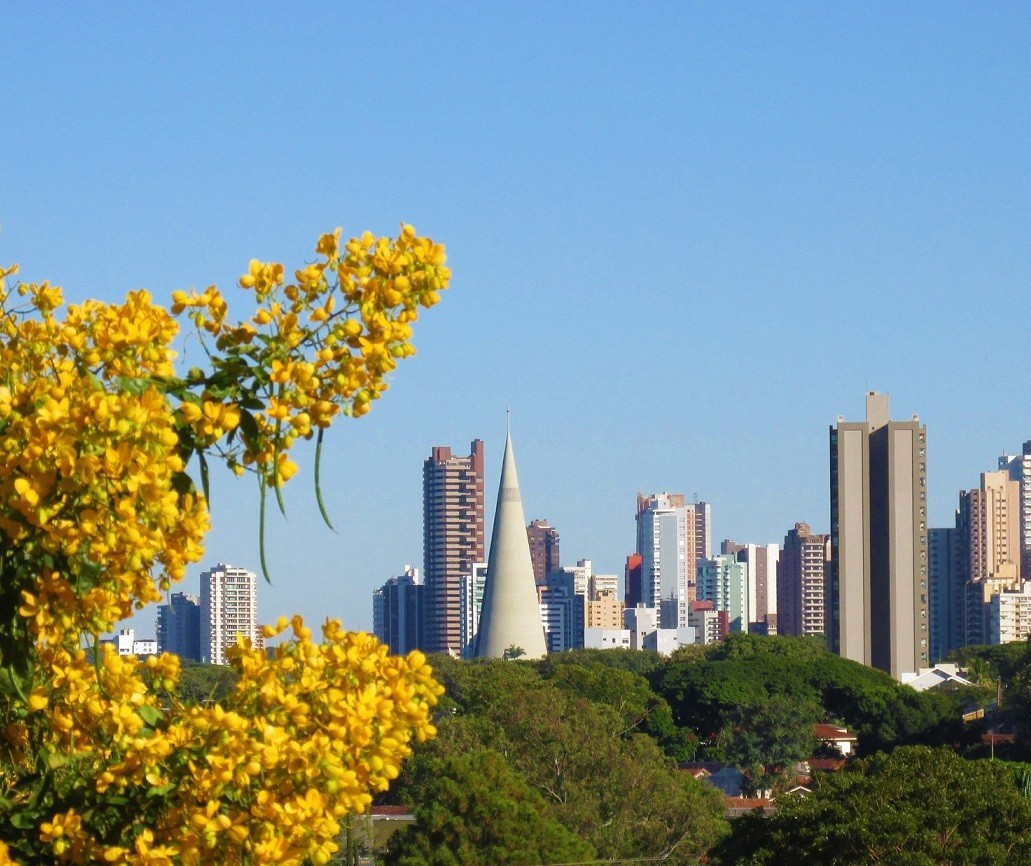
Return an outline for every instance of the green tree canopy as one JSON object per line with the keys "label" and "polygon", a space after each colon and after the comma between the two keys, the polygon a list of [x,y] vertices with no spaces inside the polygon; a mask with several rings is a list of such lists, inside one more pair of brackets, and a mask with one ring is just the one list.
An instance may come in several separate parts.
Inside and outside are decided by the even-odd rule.
{"label": "green tree canopy", "polygon": [[418,765],[426,758],[446,760],[484,748],[495,749],[543,797],[551,815],[605,858],[666,857],[668,863],[695,863],[711,843],[726,830],[719,793],[680,772],[650,736],[628,730],[627,720],[647,707],[647,694],[634,685],[632,698],[622,708],[626,716],[607,702],[594,702],[580,695],[571,682],[594,689],[619,703],[611,681],[575,672],[560,685],[542,677],[529,662],[478,661],[472,664],[445,660],[434,672],[447,686],[449,703],[437,719],[438,737],[420,748],[397,784],[396,797],[418,803]]}
{"label": "green tree canopy", "polygon": [[812,639],[731,634],[725,641],[708,648],[703,660],[683,661],[674,658],[648,675],[656,692],[669,702],[676,724],[693,729],[711,753],[720,743],[720,734],[736,722],[741,707],[762,706],[775,695],[798,704],[822,706],[825,720],[842,722],[858,735],[860,751],[868,754],[900,744],[938,744],[959,742],[964,736],[959,710],[968,697],[961,693],[918,692],[896,682],[887,674],[828,652]]}
{"label": "green tree canopy", "polygon": [[413,785],[416,796],[416,823],[395,834],[389,841],[386,863],[401,866],[491,866],[498,864],[533,864],[578,862],[593,859],[594,852],[590,845],[575,836],[552,816],[542,798],[500,754],[487,748],[446,758],[435,757],[423,760]]}
{"label": "green tree canopy", "polygon": [[774,816],[748,815],[734,822],[731,834],[709,856],[716,864],[763,864],[804,863],[816,866],[853,866],[860,863],[896,863],[911,866],[937,866],[941,864],[999,864],[1031,862],[1031,800],[1019,787],[1020,768],[1002,761],[967,761],[945,748],[917,747],[905,747],[856,762],[840,773],[818,776],[813,795],[780,797]]}

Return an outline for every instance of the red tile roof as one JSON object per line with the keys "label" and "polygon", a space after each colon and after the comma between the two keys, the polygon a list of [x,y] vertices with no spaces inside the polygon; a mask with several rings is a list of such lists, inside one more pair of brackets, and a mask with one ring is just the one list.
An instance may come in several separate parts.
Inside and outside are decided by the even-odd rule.
{"label": "red tile roof", "polygon": [[837,741],[845,741],[856,742],[857,738],[846,729],[829,724],[822,723],[814,725],[814,736],[820,740]]}

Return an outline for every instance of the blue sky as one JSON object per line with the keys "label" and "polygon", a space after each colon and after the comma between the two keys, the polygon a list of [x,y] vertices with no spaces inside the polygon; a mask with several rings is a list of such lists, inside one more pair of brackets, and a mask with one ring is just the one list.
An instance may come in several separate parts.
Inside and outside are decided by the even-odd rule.
{"label": "blue sky", "polygon": [[[563,561],[591,558],[602,572],[619,572],[633,545],[635,492],[681,491],[712,502],[715,538],[774,543],[798,520],[828,529],[827,427],[840,415],[861,419],[867,389],[890,393],[894,418],[918,414],[928,428],[931,519],[947,525],[959,492],[1031,436],[1031,155],[1031,8],[1024,4],[594,3],[586,4],[6,4],[0,13],[6,58],[0,80],[0,262],[19,261],[24,279],[52,279],[74,300],[146,287],[162,298],[178,288],[216,283],[231,293],[231,310],[247,316],[247,297],[232,288],[251,257],[301,264],[322,231],[393,233],[402,219],[448,246],[453,286],[416,328],[417,356],[398,369],[389,392],[366,419],[339,423],[327,440],[323,484],[337,534],[320,525],[310,483],[299,476],[287,490],[288,519],[273,518],[268,536],[274,584],[261,590],[262,619],[296,611],[317,622],[330,613],[354,628],[371,628],[371,591],[408,561],[421,566],[421,466],[432,445],[486,440],[489,527],[509,406],[527,519],[544,517],[561,530]],[[257,494],[253,482],[215,477],[207,565],[220,560],[257,569]],[[198,566],[183,587],[196,592]]]}

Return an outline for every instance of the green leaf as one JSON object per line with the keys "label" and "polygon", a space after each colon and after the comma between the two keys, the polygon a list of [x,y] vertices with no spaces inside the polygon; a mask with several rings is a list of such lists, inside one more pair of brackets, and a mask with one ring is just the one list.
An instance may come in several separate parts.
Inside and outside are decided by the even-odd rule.
{"label": "green leaf", "polygon": [[155,727],[163,720],[163,713],[156,707],[149,705],[142,705],[138,711],[139,715],[148,726]]}
{"label": "green leaf", "polygon": [[203,451],[199,450],[197,453],[199,462],[201,482],[202,489],[205,500],[210,501],[209,488],[209,471],[207,461]]}
{"label": "green leaf", "polygon": [[[240,425],[239,425],[245,437],[249,440],[254,440],[258,438],[259,434],[257,424],[254,417],[248,409],[253,408],[245,404],[241,409]],[[259,403],[258,409],[262,408]]]}
{"label": "green leaf", "polygon": [[259,513],[259,560],[263,576],[267,583],[271,584],[271,580],[266,560],[265,533],[266,509],[266,485],[264,473],[259,471],[258,476],[260,504]]}
{"label": "green leaf", "polygon": [[331,530],[336,531],[330,520],[321,494],[320,473],[322,449],[324,428],[320,427],[317,434],[316,445],[314,471],[315,489],[316,499],[321,516],[325,523]]}

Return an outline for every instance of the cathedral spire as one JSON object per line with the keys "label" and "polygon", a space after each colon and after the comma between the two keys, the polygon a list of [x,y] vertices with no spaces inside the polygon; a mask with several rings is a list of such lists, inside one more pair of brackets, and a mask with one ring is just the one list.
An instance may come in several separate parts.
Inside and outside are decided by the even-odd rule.
{"label": "cathedral spire", "polygon": [[488,572],[479,623],[476,657],[504,658],[507,650],[522,650],[520,657],[531,659],[541,658],[547,653],[527,535],[510,432],[507,432],[502,472],[488,560]]}

